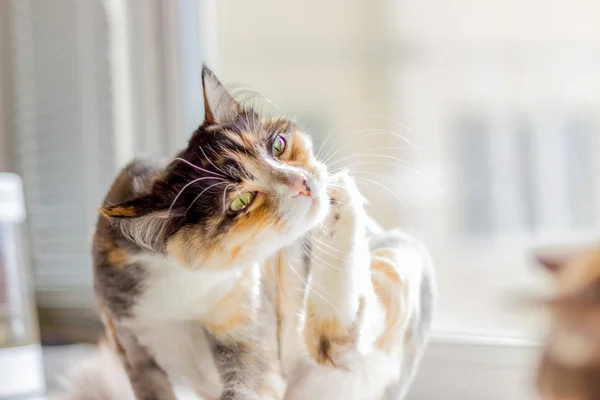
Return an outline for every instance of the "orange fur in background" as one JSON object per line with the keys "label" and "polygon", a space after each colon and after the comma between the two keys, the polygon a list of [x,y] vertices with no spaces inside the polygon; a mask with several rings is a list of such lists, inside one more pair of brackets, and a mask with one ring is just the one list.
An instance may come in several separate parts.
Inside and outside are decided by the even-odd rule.
{"label": "orange fur in background", "polygon": [[537,382],[538,390],[544,400],[600,400],[600,246],[573,256],[560,259],[542,259],[542,263],[551,270],[555,280],[555,291],[552,298],[545,302],[550,314],[551,325],[543,355],[540,361]]}

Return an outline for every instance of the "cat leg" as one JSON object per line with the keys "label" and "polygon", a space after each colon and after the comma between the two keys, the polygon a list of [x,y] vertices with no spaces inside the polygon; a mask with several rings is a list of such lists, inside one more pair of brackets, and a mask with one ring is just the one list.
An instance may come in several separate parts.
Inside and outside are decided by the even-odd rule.
{"label": "cat leg", "polygon": [[270,322],[268,316],[273,313],[264,309],[267,305],[263,298],[259,298],[257,287],[260,287],[258,267],[250,267],[238,280],[231,290],[203,319],[202,324],[205,328],[216,366],[222,380],[223,390],[219,400],[278,400],[284,397],[285,384],[280,372],[276,338],[270,336],[268,332],[275,332],[274,326],[264,326]]}
{"label": "cat leg", "polygon": [[303,333],[307,352],[318,365],[307,368],[306,376],[291,384],[285,399],[310,399],[319,394],[343,395],[345,399],[387,398],[398,399],[405,393],[423,349],[431,317],[431,307],[433,291],[427,252],[413,239],[399,232],[378,232],[372,242],[367,240],[366,225],[368,220],[364,211],[362,198],[351,178],[346,175],[337,177],[330,190],[332,209],[324,224],[313,236],[312,248],[308,249],[311,257],[311,277],[306,296],[306,312]]}
{"label": "cat leg", "polygon": [[334,177],[329,193],[332,203],[330,213],[321,227],[317,227],[312,235],[311,248],[307,250],[311,258],[311,277],[307,290],[303,334],[307,352],[316,363],[323,366],[346,367],[349,360],[344,360],[344,356],[364,343],[365,325],[377,329],[383,320],[383,310],[376,300],[370,277],[369,265],[370,257],[366,233],[366,215],[363,208],[364,201],[352,179],[345,173]]}
{"label": "cat leg", "polygon": [[112,319],[106,315],[103,315],[103,320],[106,328],[107,340],[110,349],[120,357],[132,387],[136,400],[176,400],[171,382],[166,374],[163,370],[156,362],[148,350],[139,343],[135,334],[125,327],[113,324]]}

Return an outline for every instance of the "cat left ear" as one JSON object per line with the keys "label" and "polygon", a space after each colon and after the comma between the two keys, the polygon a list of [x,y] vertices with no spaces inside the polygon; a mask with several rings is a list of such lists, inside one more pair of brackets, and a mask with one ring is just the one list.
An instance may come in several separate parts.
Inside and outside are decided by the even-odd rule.
{"label": "cat left ear", "polygon": [[148,215],[158,210],[151,197],[152,196],[147,195],[122,203],[102,208],[98,211],[106,217],[118,219],[131,218],[136,218]]}
{"label": "cat left ear", "polygon": [[124,236],[128,238],[139,246],[154,251],[164,251],[165,239],[168,227],[172,218],[178,216],[150,195],[146,195],[121,204],[108,206],[99,210],[104,216],[111,220],[114,225],[118,227]]}
{"label": "cat left ear", "polygon": [[205,122],[215,124],[226,125],[234,121],[239,112],[239,105],[229,93],[209,68],[203,65],[202,74],[202,80],[204,100],[205,110]]}

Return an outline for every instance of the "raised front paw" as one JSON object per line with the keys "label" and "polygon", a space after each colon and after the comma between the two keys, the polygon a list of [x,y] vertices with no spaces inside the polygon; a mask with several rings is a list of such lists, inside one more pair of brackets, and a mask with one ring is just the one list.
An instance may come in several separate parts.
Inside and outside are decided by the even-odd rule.
{"label": "raised front paw", "polygon": [[333,238],[341,233],[346,236],[351,233],[363,229],[366,222],[366,217],[364,209],[365,199],[359,191],[355,181],[346,170],[332,176],[328,185],[328,193],[331,205],[329,214],[321,225],[315,232],[315,237],[329,241]]}

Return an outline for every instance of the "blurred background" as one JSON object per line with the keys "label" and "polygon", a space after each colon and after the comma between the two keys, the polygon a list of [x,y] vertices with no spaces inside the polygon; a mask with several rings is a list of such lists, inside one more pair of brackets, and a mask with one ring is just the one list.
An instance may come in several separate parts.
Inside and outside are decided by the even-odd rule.
{"label": "blurred background", "polygon": [[173,155],[203,118],[199,69],[205,61],[222,80],[244,90],[242,98],[251,99],[267,113],[293,115],[313,136],[319,155],[333,168],[350,167],[370,203],[369,212],[385,227],[401,226],[425,240],[433,254],[439,281],[440,301],[432,344],[410,399],[531,399],[529,377],[544,324],[543,316],[520,306],[517,300],[522,293],[537,293],[548,283],[531,261],[534,250],[596,241],[600,225],[600,24],[600,4],[594,0],[332,0],[328,1],[140,0],[0,0],[0,171],[17,173],[23,183],[10,174],[12,198],[23,196],[27,215],[25,224],[14,213],[5,218],[6,233],[0,260],[0,349],[45,343],[47,377],[62,369],[60,345],[95,341],[102,330],[93,309],[89,247],[98,205],[117,171],[130,159],[141,154]]}

